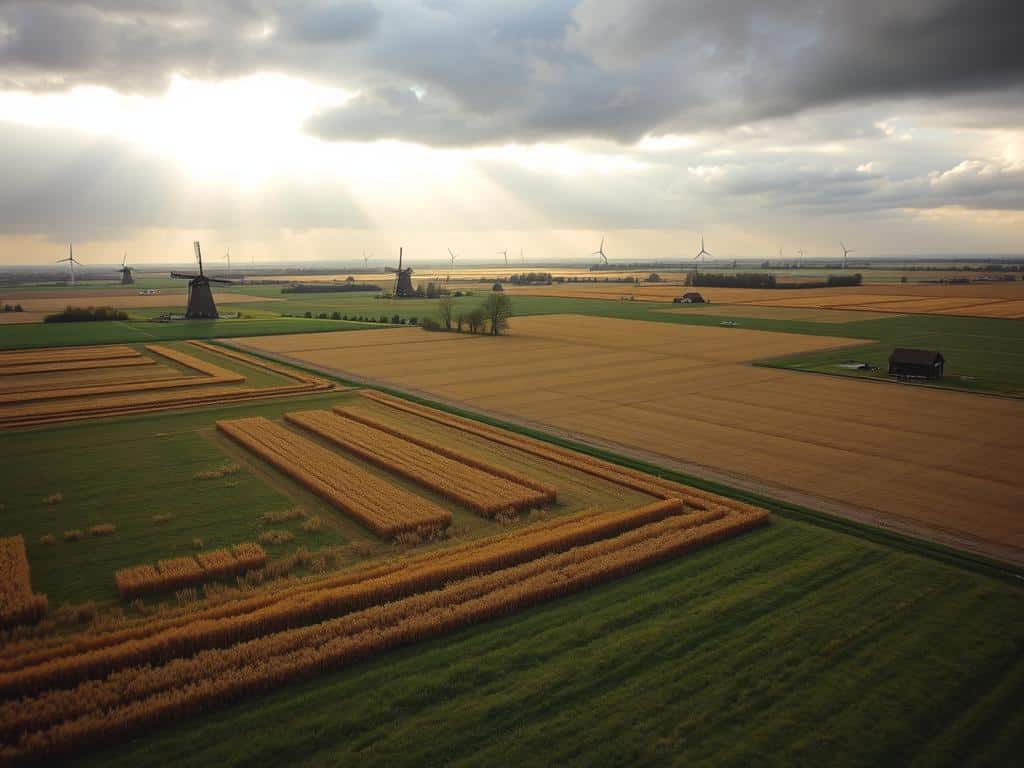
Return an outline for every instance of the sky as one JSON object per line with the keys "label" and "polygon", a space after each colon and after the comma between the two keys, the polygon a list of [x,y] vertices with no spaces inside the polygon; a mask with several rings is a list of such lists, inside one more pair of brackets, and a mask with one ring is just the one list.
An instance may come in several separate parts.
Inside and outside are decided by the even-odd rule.
{"label": "sky", "polygon": [[91,0],[0,1],[0,264],[54,263],[72,242],[84,263],[188,261],[196,238],[210,258],[284,262],[335,259],[392,263],[400,245],[412,261],[440,261],[451,247],[463,262],[497,261],[505,248],[513,259],[591,262],[602,236],[609,261],[692,259],[702,234],[714,257],[731,258],[838,257],[840,239],[862,257],[917,254],[1019,254],[1024,252],[1024,6],[1019,0],[407,0]]}

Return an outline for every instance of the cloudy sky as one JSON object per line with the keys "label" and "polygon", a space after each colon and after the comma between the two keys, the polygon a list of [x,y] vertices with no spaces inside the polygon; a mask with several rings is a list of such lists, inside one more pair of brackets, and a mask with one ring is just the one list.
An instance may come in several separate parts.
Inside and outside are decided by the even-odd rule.
{"label": "cloudy sky", "polygon": [[134,262],[189,258],[191,240],[202,238],[206,251],[256,259],[358,258],[365,249],[380,264],[402,244],[414,258],[437,260],[452,246],[467,260],[495,259],[500,248],[531,258],[588,259],[601,236],[613,261],[693,256],[702,231],[716,256],[762,257],[803,248],[808,255],[835,256],[840,238],[860,254],[1024,253],[1024,4],[1017,0],[370,0],[92,0],[0,1],[0,262],[53,262],[72,239],[83,261],[111,263],[126,249]]}

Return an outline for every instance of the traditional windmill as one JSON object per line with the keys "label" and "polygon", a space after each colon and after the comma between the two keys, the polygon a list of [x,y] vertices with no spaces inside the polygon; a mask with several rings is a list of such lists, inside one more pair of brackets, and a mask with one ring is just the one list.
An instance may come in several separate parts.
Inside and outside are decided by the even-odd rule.
{"label": "traditional windmill", "polygon": [[131,268],[126,266],[126,251],[122,261],[122,266],[118,271],[121,275],[121,285],[127,285],[134,284],[134,280]]}
{"label": "traditional windmill", "polygon": [[410,297],[415,296],[415,291],[412,285],[411,276],[413,269],[410,267],[403,269],[402,266],[403,250],[400,246],[400,255],[398,268],[386,267],[386,271],[396,274],[396,278],[393,292],[393,296],[397,298]]}
{"label": "traditional windmill", "polygon": [[194,245],[195,255],[198,262],[199,270],[199,275],[172,272],[170,276],[176,279],[189,279],[187,307],[185,315],[186,319],[215,319],[219,317],[210,286],[211,282],[231,284],[231,280],[207,277],[203,272],[200,243],[195,240]]}

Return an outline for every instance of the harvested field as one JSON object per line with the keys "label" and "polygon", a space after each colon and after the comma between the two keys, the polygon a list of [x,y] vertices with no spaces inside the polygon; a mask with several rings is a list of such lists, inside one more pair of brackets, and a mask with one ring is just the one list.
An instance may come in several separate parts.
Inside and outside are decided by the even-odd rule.
{"label": "harvested field", "polygon": [[217,422],[218,429],[295,480],[382,536],[392,537],[403,532],[446,525],[451,519],[451,513],[420,497],[384,481],[329,450],[264,418],[251,418]]}
{"label": "harvested field", "polygon": [[771,320],[822,323],[844,323],[891,318],[900,316],[883,312],[874,312],[858,310],[845,310],[825,308],[756,305],[746,304],[719,304],[718,303],[660,309],[655,311],[670,313],[683,313],[726,318],[745,318]]}
{"label": "harvested field", "polygon": [[32,594],[30,572],[23,536],[0,537],[0,627],[21,623],[36,621],[46,614],[48,603],[46,595]]}
{"label": "harvested field", "polygon": [[860,510],[868,519],[942,537],[967,547],[1010,559],[1020,559],[1024,541],[1024,480],[1015,461],[1024,448],[1024,405],[1017,401],[923,388],[861,382],[747,365],[750,360],[858,343],[852,340],[587,317],[547,316],[515,319],[510,336],[491,338],[431,334],[414,329],[379,330],[372,335],[380,346],[350,345],[353,333],[247,339],[244,345],[354,377],[365,377],[480,409],[511,421],[527,421],[699,471],[699,467],[762,484],[763,490],[790,490]]}
{"label": "harvested field", "polygon": [[69,647],[61,654],[0,674],[0,725],[4,759],[55,759],[83,746],[105,743],[252,691],[311,676],[384,650],[514,612],[650,566],[766,523],[767,514],[687,513],[679,501],[664,501],[626,512],[562,519],[451,553],[433,553],[349,576],[331,577],[257,601],[249,611],[239,605],[226,615],[167,628],[157,619],[154,632],[115,638],[86,650]]}
{"label": "harvested field", "polygon": [[458,503],[463,504],[486,517],[492,517],[502,512],[526,510],[556,501],[556,489],[536,490],[537,482],[518,482],[461,462],[388,432],[327,411],[305,411],[286,414],[286,421],[308,430],[372,463],[393,472]]}

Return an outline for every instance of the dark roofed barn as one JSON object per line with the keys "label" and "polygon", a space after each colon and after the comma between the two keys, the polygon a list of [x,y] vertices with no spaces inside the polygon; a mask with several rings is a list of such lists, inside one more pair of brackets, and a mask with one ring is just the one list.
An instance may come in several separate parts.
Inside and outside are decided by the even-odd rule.
{"label": "dark roofed barn", "polygon": [[673,299],[673,303],[705,303],[705,300],[699,292],[687,292],[680,297],[676,297]]}
{"label": "dark roofed barn", "polygon": [[889,374],[902,378],[911,378],[942,379],[944,372],[944,358],[941,352],[908,348],[895,348],[889,358]]}

